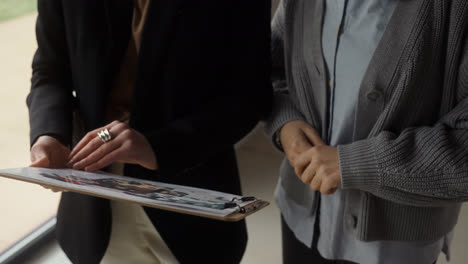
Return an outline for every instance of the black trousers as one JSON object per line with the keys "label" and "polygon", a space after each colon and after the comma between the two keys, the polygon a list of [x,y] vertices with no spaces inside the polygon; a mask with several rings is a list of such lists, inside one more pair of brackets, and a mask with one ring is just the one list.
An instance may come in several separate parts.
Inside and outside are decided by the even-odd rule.
{"label": "black trousers", "polygon": [[296,238],[293,232],[287,225],[282,217],[281,219],[282,231],[283,262],[285,264],[327,264],[356,264],[348,261],[338,260],[328,260],[322,257],[318,251],[317,246],[318,239],[319,235],[319,230],[317,222],[314,228],[314,236],[311,249],[306,246]]}
{"label": "black trousers", "polygon": [[[311,248],[309,248],[306,246],[296,238],[292,230],[288,227],[283,218],[281,216],[282,234],[283,260],[284,264],[340,264],[357,264],[357,263],[341,260],[328,260],[322,257],[318,251],[317,246],[318,239],[320,234],[320,230],[317,221],[314,227],[314,236]],[[436,264],[436,261],[433,263]]]}

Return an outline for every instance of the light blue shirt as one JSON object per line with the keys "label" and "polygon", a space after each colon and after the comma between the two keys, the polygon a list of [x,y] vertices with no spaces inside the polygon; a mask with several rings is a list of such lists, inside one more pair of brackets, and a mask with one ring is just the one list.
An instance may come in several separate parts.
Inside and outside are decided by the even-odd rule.
{"label": "light blue shirt", "polygon": [[[330,93],[329,124],[329,143],[333,146],[352,142],[355,123],[355,110],[358,99],[360,86],[370,61],[384,32],[398,1],[399,0],[324,0],[326,5],[324,17],[322,41],[323,53],[328,71]],[[343,222],[345,218],[344,209],[346,201],[346,190],[338,190],[334,195],[321,195],[320,212],[320,235],[318,243],[318,249],[322,256],[328,259],[336,259],[347,260],[362,264],[415,264],[431,264],[435,261],[442,250],[448,253],[448,246],[452,233],[436,241],[422,242],[379,241],[365,242],[358,240],[344,229]]]}

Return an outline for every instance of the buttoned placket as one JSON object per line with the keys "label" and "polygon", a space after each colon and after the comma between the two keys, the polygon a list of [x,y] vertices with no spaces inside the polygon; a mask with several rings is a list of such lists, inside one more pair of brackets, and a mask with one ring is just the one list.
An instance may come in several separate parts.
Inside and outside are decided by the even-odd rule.
{"label": "buttoned placket", "polygon": [[[328,61],[332,61],[333,65],[329,66],[329,71],[328,78],[329,76],[328,86],[330,98],[329,99],[329,118],[328,139],[330,140],[332,136],[333,125],[334,103],[335,98],[336,70],[337,56],[339,48],[340,38],[343,32],[343,28],[345,24],[346,8],[349,0],[334,0],[334,6],[327,6],[328,9],[332,8],[336,10],[336,14],[337,13],[342,15],[335,21],[337,25],[333,25],[336,29],[335,35],[333,41],[330,45],[332,45],[333,55]],[[323,55],[326,56],[326,54]]]}

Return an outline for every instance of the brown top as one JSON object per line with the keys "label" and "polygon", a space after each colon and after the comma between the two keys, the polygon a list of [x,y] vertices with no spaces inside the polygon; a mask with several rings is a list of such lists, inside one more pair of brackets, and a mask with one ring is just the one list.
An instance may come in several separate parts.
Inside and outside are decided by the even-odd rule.
{"label": "brown top", "polygon": [[138,54],[141,43],[141,38],[150,0],[133,0],[134,4],[132,24],[132,33],[129,41],[127,50],[122,62],[119,73],[116,77],[115,82],[110,92],[108,102],[107,112],[106,114],[108,122],[119,120],[124,122],[128,122],[135,75],[137,64]]}

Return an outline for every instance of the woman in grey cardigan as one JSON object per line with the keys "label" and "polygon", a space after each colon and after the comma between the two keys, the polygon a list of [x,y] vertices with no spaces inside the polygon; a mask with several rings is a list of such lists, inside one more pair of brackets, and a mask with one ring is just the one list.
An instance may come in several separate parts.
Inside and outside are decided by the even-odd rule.
{"label": "woman in grey cardigan", "polygon": [[281,210],[283,222],[283,257],[285,263],[410,263],[433,264],[442,250],[447,255],[452,233],[458,217],[461,202],[468,200],[468,4],[465,0],[414,0],[410,1],[396,0],[282,0],[273,21],[272,51],[274,67],[273,81],[275,89],[274,111],[267,123],[267,130],[279,148],[284,150],[286,157],[281,167],[275,198]]}

